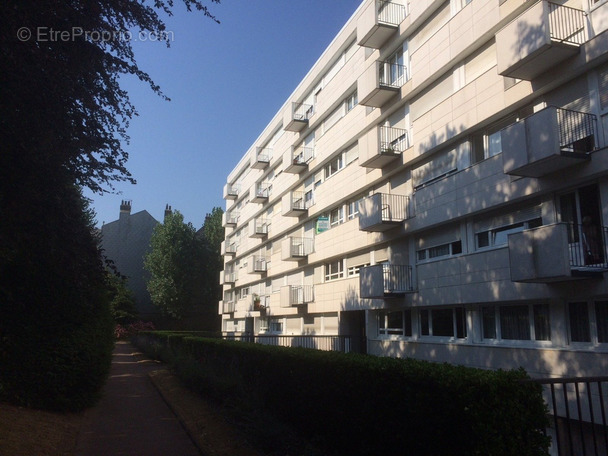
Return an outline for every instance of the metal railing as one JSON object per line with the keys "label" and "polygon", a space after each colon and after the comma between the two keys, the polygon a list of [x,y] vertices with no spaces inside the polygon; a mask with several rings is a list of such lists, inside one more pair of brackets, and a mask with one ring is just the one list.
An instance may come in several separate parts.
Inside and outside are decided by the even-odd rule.
{"label": "metal railing", "polygon": [[311,285],[291,285],[289,292],[289,305],[299,305],[311,302],[314,300],[314,287]]}
{"label": "metal railing", "polygon": [[256,185],[256,197],[263,198],[268,198],[270,193],[270,184],[266,183],[261,183]]}
{"label": "metal railing", "polygon": [[380,193],[381,202],[380,200],[381,220],[384,222],[398,222],[406,220],[409,216],[409,196]]}
{"label": "metal railing", "polygon": [[292,107],[292,119],[299,121],[307,121],[311,117],[314,112],[314,106],[309,104],[293,102]]}
{"label": "metal railing", "polygon": [[582,267],[592,269],[608,269],[608,228],[604,227],[599,227],[593,224],[578,224],[568,223],[569,254],[571,267],[578,268]]}
{"label": "metal railing", "polygon": [[224,283],[234,283],[236,282],[237,274],[236,272],[231,272],[228,271],[224,272]]}
{"label": "metal railing", "polygon": [[253,271],[256,272],[263,272],[267,271],[267,264],[268,262],[266,257],[264,256],[253,256],[252,259],[252,263]]}
{"label": "metal railing", "polygon": [[268,345],[288,347],[297,347],[328,351],[336,351],[345,353],[356,352],[361,352],[364,350],[363,341],[356,337],[343,335],[246,335],[235,335],[229,334],[222,337],[226,340],[230,340]]}
{"label": "metal railing", "polygon": [[402,265],[382,264],[382,270],[385,293],[389,293],[413,291],[412,280],[412,267],[408,265]]}
{"label": "metal railing", "polygon": [[290,256],[295,257],[303,257],[313,252],[314,246],[314,239],[310,238],[294,237],[290,237]]}
{"label": "metal railing", "polygon": [[407,17],[407,9],[404,5],[384,0],[380,0],[378,3],[378,7],[377,11],[378,17],[378,22],[380,22],[392,25],[397,26]]}
{"label": "metal railing", "polygon": [[552,108],[556,109],[557,121],[559,128],[560,149],[564,151],[586,153],[595,150],[596,124],[597,120],[595,115],[587,113],[559,108]]}
{"label": "metal railing", "polygon": [[268,234],[269,229],[269,225],[267,221],[264,219],[260,220],[257,220],[253,223],[255,223],[255,234]]}
{"label": "metal railing", "polygon": [[378,62],[379,80],[379,85],[394,88],[399,88],[405,84],[409,78],[408,77],[408,68],[404,65],[382,61]]}
{"label": "metal railing", "polygon": [[225,247],[225,253],[230,254],[236,254],[238,246],[236,242],[231,242],[233,243],[226,244]]}
{"label": "metal railing", "polygon": [[240,191],[240,185],[238,184],[228,184],[227,187],[227,194],[230,195],[238,196]]}
{"label": "metal railing", "polygon": [[294,165],[306,165],[309,161],[313,159],[314,155],[314,148],[304,146],[300,146],[293,150],[293,156],[292,160]]}
{"label": "metal railing", "polygon": [[256,161],[260,162],[267,163],[269,162],[271,158],[273,153],[273,149],[271,148],[259,148],[257,151]]}
{"label": "metal railing", "polygon": [[223,304],[222,309],[222,313],[231,313],[235,312],[236,304],[233,300],[229,301],[224,301]]}
{"label": "metal railing", "polygon": [[380,127],[380,153],[400,153],[406,150],[408,146],[408,139],[407,130],[399,128],[384,126]]}
{"label": "metal railing", "polygon": [[549,26],[551,39],[557,41],[564,43],[582,45],[585,41],[585,32],[584,34],[585,15],[584,11],[550,2],[548,2],[549,8]]}
{"label": "metal railing", "polygon": [[237,212],[226,212],[226,224],[237,224],[239,217],[239,213]]}
{"label": "metal railing", "polygon": [[596,377],[535,379],[529,380],[541,384],[552,422],[551,427],[547,430],[552,439],[552,454],[561,455],[587,455],[602,456],[608,454],[608,431],[607,420],[608,398],[608,376]]}

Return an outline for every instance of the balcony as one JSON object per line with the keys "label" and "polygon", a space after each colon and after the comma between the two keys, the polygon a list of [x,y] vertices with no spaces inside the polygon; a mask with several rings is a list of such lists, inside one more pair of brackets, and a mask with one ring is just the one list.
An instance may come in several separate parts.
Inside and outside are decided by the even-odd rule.
{"label": "balcony", "polygon": [[304,129],[308,124],[310,118],[314,113],[314,105],[292,102],[291,110],[286,113],[284,120],[284,130],[294,132],[298,132]]}
{"label": "balcony", "polygon": [[281,243],[281,259],[285,261],[298,261],[306,258],[310,254],[314,252],[314,239],[310,238],[294,237],[291,236],[284,239]]}
{"label": "balcony", "polygon": [[518,122],[507,127],[501,131],[501,139],[503,154],[503,169],[506,174],[528,177],[540,177],[578,164],[590,159],[588,153],[596,149],[596,117],[590,114],[553,107],[548,107]]}
{"label": "balcony", "polygon": [[250,231],[249,238],[258,238],[262,239],[268,236],[269,228],[269,222],[265,219],[255,219],[250,224]]}
{"label": "balcony", "polygon": [[255,203],[264,203],[268,201],[270,193],[271,184],[267,183],[256,183],[251,193],[252,197],[251,201]]}
{"label": "balcony", "polygon": [[273,154],[273,148],[264,148],[258,147],[256,150],[256,154],[252,158],[251,164],[251,168],[258,169],[265,169],[269,164]]}
{"label": "balcony", "polygon": [[224,240],[221,244],[221,255],[228,255],[233,256],[236,254],[238,245],[234,242],[225,243],[227,242],[225,241]]}
{"label": "balcony", "polygon": [[314,300],[314,287],[311,285],[290,285],[281,287],[280,294],[280,303],[281,307],[286,308],[306,304]]}
{"label": "balcony", "polygon": [[408,79],[408,70],[406,66],[382,61],[377,61],[367,69],[357,81],[357,89],[360,99],[359,103],[363,105],[380,108],[390,99],[398,93],[400,89]]}
{"label": "balcony", "polygon": [[220,278],[221,279],[220,281],[222,285],[227,284],[233,284],[236,282],[237,278],[237,273],[232,271],[223,271],[223,273]]}
{"label": "balcony", "polygon": [[406,6],[393,2],[382,0],[375,0],[363,11],[357,23],[357,39],[360,46],[368,47],[376,49],[380,49],[386,42],[397,30],[400,24],[407,16],[407,10]]}
{"label": "balcony", "polygon": [[359,140],[360,156],[360,165],[369,168],[382,168],[393,161],[404,151],[409,147],[409,143],[407,130],[399,128],[385,126],[381,126],[371,130]]}
{"label": "balcony", "polygon": [[[283,196],[282,202],[282,212],[284,216],[297,217],[303,214],[305,214],[312,203],[312,200],[307,200],[306,192],[300,191],[293,191]],[[312,193],[308,194],[312,196]]]}
{"label": "balcony", "polygon": [[360,268],[360,275],[359,280],[360,286],[360,290],[359,294],[361,298],[373,299],[396,298],[404,296],[405,294],[414,292],[412,277],[412,267],[408,265],[378,264]]}
{"label": "balcony", "polygon": [[578,53],[580,46],[586,41],[585,26],[585,13],[581,10],[556,4],[548,1],[540,1],[525,11],[516,19],[503,28],[496,34],[497,56],[497,67],[499,75],[527,80],[532,80],[537,76],[550,70],[562,62]]}
{"label": "balcony", "polygon": [[285,162],[285,167],[284,171],[290,173],[294,174],[298,174],[304,171],[308,168],[308,164],[314,157],[314,148],[301,145],[300,146],[293,148],[291,152],[288,152]]}
{"label": "balcony", "polygon": [[382,193],[378,193],[366,198],[359,204],[359,229],[363,231],[376,232],[382,232],[399,226],[402,222],[410,217],[410,201],[408,196]]}
{"label": "balcony", "polygon": [[567,223],[558,223],[525,230],[519,233],[509,235],[508,244],[511,275],[511,281],[516,282],[544,283],[561,282],[586,278],[602,278],[603,272],[608,271],[608,252],[607,248],[608,230],[603,227],[591,227]]}
{"label": "balcony", "polygon": [[247,273],[266,273],[268,269],[268,261],[266,256],[256,255],[252,255],[249,259],[247,269]]}
{"label": "balcony", "polygon": [[226,184],[224,187],[224,192],[223,198],[229,200],[233,200],[237,198],[240,192],[240,185],[236,184]]}
{"label": "balcony", "polygon": [[224,314],[231,313],[235,312],[236,304],[233,299],[229,301],[222,301],[222,313]]}
{"label": "balcony", "polygon": [[238,222],[239,217],[239,213],[234,211],[230,211],[232,212],[224,212],[222,215],[222,225],[225,227],[229,226],[232,227],[236,226]]}

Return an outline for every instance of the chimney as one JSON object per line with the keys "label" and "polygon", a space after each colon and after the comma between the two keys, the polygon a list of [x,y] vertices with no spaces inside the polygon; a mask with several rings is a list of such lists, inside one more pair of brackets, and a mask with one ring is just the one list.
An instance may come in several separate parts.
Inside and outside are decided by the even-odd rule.
{"label": "chimney", "polygon": [[172,214],[172,209],[170,205],[168,204],[166,204],[166,206],[164,214],[164,219],[165,219],[170,215]]}
{"label": "chimney", "polygon": [[119,218],[119,220],[129,217],[131,210],[131,201],[129,200],[122,200],[120,207]]}

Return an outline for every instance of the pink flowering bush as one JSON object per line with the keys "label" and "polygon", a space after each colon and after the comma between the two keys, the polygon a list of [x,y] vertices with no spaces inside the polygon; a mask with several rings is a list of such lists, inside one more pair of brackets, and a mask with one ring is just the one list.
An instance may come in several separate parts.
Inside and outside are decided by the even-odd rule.
{"label": "pink flowering bush", "polygon": [[147,331],[156,329],[152,322],[144,322],[140,320],[130,324],[126,326],[119,324],[116,325],[115,330],[115,338],[118,340],[127,339],[135,335],[141,331]]}

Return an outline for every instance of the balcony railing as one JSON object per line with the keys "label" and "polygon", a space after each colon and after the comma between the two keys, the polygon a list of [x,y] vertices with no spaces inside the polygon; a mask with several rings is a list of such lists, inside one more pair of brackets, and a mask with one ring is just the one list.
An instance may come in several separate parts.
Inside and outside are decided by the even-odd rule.
{"label": "balcony railing", "polygon": [[370,298],[368,299],[397,297],[414,291],[412,275],[412,267],[408,265],[380,264],[375,265],[368,266],[360,268],[360,298]]}
{"label": "balcony railing", "polygon": [[380,127],[380,153],[385,154],[389,154],[400,153],[406,150],[408,145],[408,139],[407,130],[399,128],[384,126]]}
{"label": "balcony railing", "polygon": [[314,244],[314,240],[311,238],[291,237],[290,248],[290,257],[303,257],[308,255],[313,252]]}
{"label": "balcony railing", "polygon": [[256,169],[264,169],[268,165],[273,154],[273,148],[257,148],[256,155],[254,160],[251,166]]}
{"label": "balcony railing", "polygon": [[501,141],[503,156],[503,169],[506,174],[528,177],[540,177],[584,162],[590,159],[589,153],[596,149],[597,123],[596,117],[592,114],[549,106],[501,130]]}
{"label": "balcony railing", "polygon": [[229,271],[225,271],[224,274],[224,283],[235,283],[237,278],[237,273],[235,272]]}
{"label": "balcony railing", "polygon": [[407,11],[406,6],[388,1],[380,0],[378,3],[378,22],[397,26],[405,19],[407,15]]}
{"label": "balcony railing", "polygon": [[604,270],[608,268],[608,228],[604,227],[599,227],[589,224],[578,225],[574,224],[568,224],[569,255],[572,268],[583,268],[591,270],[597,269]]}
{"label": "balcony railing", "polygon": [[380,86],[395,88],[399,88],[407,82],[408,78],[408,74],[407,67],[404,65],[386,62],[379,62],[379,82]]}
{"label": "balcony railing", "polygon": [[269,229],[269,224],[267,220],[265,219],[255,219],[253,229],[250,235],[250,237],[255,237],[262,238],[268,235]]}
{"label": "balcony railing", "polygon": [[411,217],[410,210],[410,201],[409,196],[392,194],[378,193],[366,198],[360,203],[359,229],[366,231],[384,231],[399,225],[403,221]]}
{"label": "balcony railing", "polygon": [[251,201],[257,203],[262,203],[268,200],[270,194],[271,184],[267,183],[261,183],[255,184],[255,188],[253,196]]}
{"label": "balcony railing", "polygon": [[226,184],[225,199],[236,199],[238,196],[240,192],[240,185],[238,184]]}
{"label": "balcony railing", "polygon": [[238,221],[239,217],[239,213],[237,212],[226,212],[225,215],[225,221],[226,225],[236,225]]}
{"label": "balcony railing", "polygon": [[298,102],[293,102],[291,111],[288,118],[286,120],[284,129],[288,131],[292,131],[297,132],[303,129],[307,125],[310,118],[314,113],[314,106],[309,104]]}
{"label": "balcony railing", "polygon": [[266,256],[253,256],[252,259],[252,268],[253,272],[266,272],[268,263],[267,258]]}
{"label": "balcony railing", "polygon": [[585,36],[584,32],[585,22],[585,13],[581,10],[550,2],[548,2],[549,8],[549,24],[550,36],[552,40],[564,43],[582,45],[585,41]]}
{"label": "balcony railing", "polygon": [[313,294],[314,287],[311,285],[290,285],[281,288],[281,307],[289,307],[306,304],[314,300],[314,292]]}
{"label": "balcony railing", "polygon": [[559,131],[559,143],[561,152],[587,153],[596,149],[595,139],[596,135],[596,126],[597,120],[595,115],[587,113],[564,109],[556,108]]}
{"label": "balcony railing", "polygon": [[236,254],[238,246],[236,242],[232,242],[232,243],[225,244],[225,251],[224,253],[228,255],[232,255]]}

